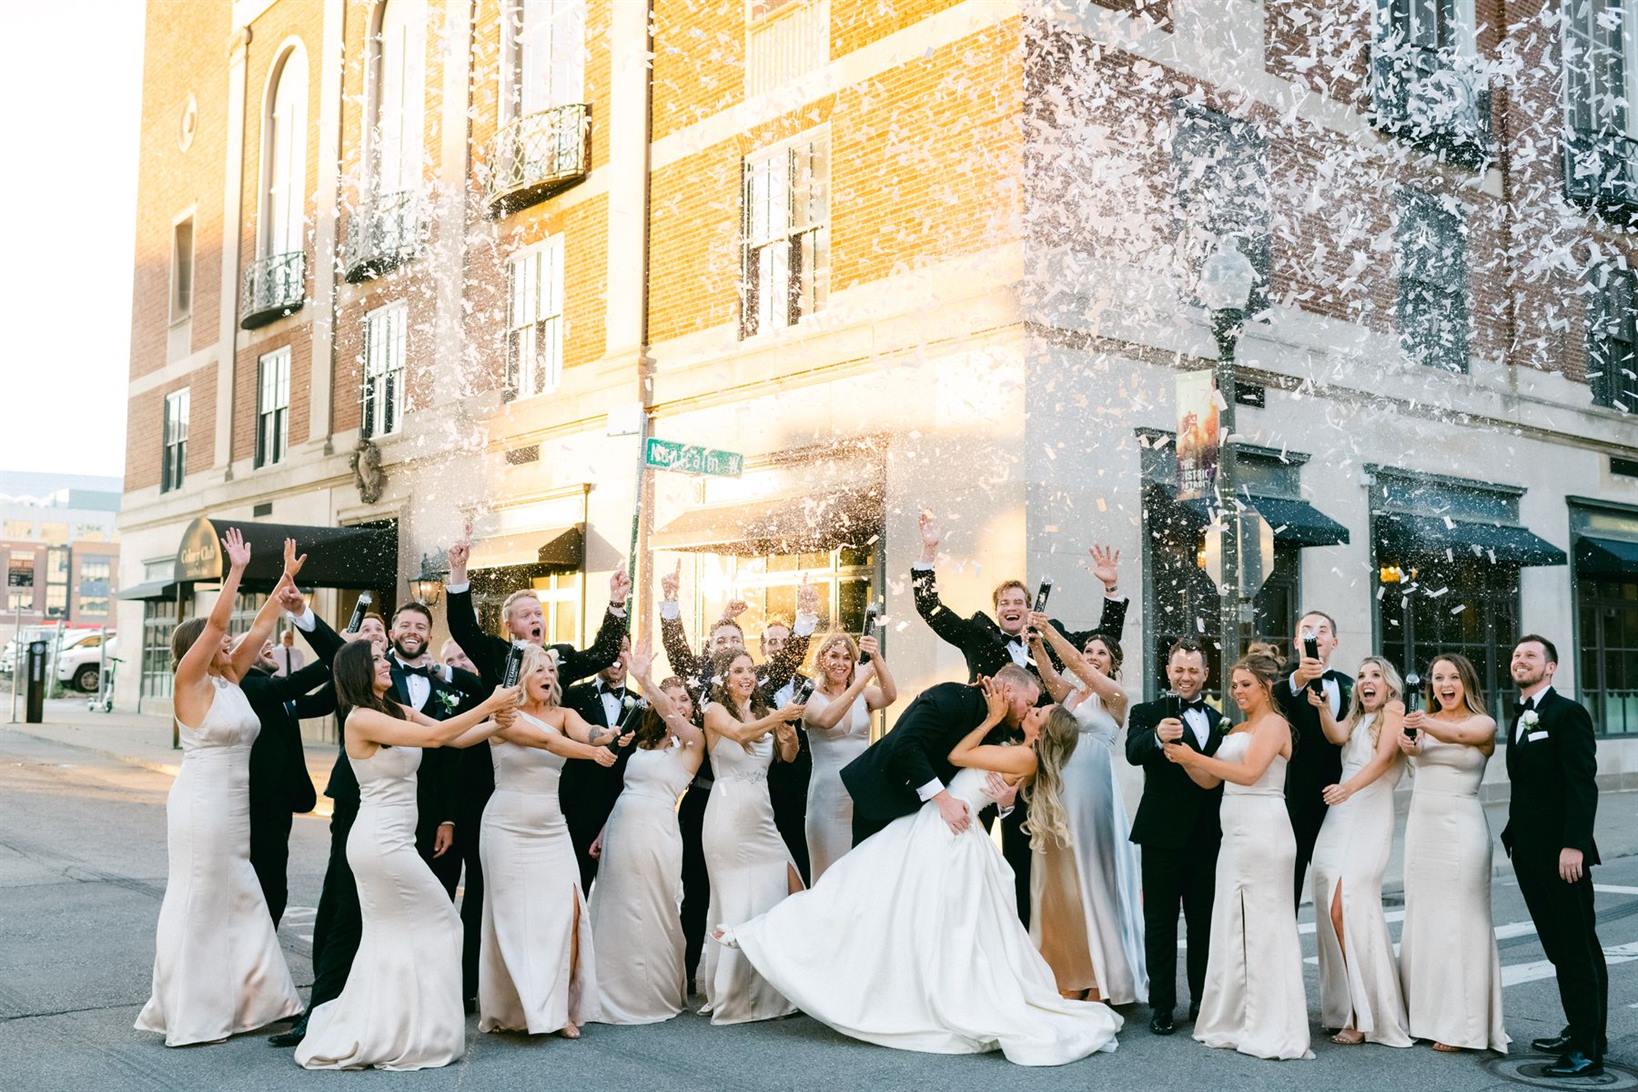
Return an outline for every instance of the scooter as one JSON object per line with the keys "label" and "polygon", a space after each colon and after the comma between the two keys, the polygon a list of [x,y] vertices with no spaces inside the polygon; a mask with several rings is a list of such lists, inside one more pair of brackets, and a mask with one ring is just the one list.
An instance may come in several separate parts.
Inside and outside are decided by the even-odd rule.
{"label": "scooter", "polygon": [[99,691],[89,699],[87,705],[88,711],[111,714],[113,710],[115,689],[114,688],[117,665],[124,661],[117,657],[109,657],[106,662],[106,668],[100,675]]}

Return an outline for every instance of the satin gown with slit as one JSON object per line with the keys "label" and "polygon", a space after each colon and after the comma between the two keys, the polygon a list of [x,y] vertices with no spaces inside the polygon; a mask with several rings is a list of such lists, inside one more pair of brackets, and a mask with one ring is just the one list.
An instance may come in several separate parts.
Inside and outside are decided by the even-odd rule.
{"label": "satin gown with slit", "polygon": [[360,805],[346,844],[347,860],[356,881],[362,921],[361,940],[341,995],[311,1010],[306,1036],[296,1050],[296,1061],[309,1069],[361,1069],[413,1070],[447,1065],[464,1055],[466,1022],[462,994],[461,923],[445,890],[417,851],[417,774],[423,750],[412,746],[380,746],[369,758],[348,758],[359,785]]}
{"label": "satin gown with slit", "polygon": [[[777,828],[768,791],[767,772],[774,756],[774,741],[770,733],[746,748],[727,737],[719,737],[711,753],[714,782],[702,826],[702,843],[710,881],[708,928],[750,919],[787,898],[795,864]],[[742,953],[707,941],[697,980],[706,1002],[699,1012],[710,1015],[713,1024],[733,1024],[780,1017],[795,1011],[791,1003],[762,977]]]}
{"label": "satin gown with slit", "polygon": [[590,917],[597,953],[597,981],[602,1023],[643,1024],[667,1020],[681,1012],[686,1003],[685,942],[680,916],[682,896],[682,841],[677,814],[677,803],[695,774],[686,761],[687,750],[673,740],[673,745],[632,751],[624,772],[623,787],[604,828],[599,873],[590,898]]}
{"label": "satin gown with slit", "polygon": [[[559,778],[566,759],[547,750],[491,739],[496,788],[483,813],[479,846],[485,886],[480,954],[478,999],[481,1031],[514,1030],[540,1035],[599,1018],[593,932],[579,880],[579,866],[559,799]],[[518,714],[542,731],[556,734],[556,729],[527,714]],[[571,961],[571,941],[579,950]]]}
{"label": "satin gown with slit", "polygon": [[[1381,887],[1392,844],[1394,821],[1393,793],[1402,772],[1397,760],[1377,779],[1340,804],[1328,808],[1313,853],[1311,865],[1316,925],[1322,1027],[1355,1028],[1370,1042],[1396,1047],[1411,1046],[1397,960],[1381,902]],[[1344,783],[1370,763],[1376,749],[1370,732],[1377,715],[1366,713],[1353,728],[1343,751],[1343,765],[1338,784]],[[1343,929],[1340,944],[1330,913],[1340,885]]]}
{"label": "satin gown with slit", "polygon": [[1072,710],[1080,731],[1077,746],[1062,771],[1062,797],[1070,844],[1035,850],[1031,870],[1031,935],[1055,974],[1060,990],[1081,991],[1096,987],[1102,999],[1112,1004],[1128,1004],[1148,996],[1138,848],[1130,842],[1130,825],[1116,779],[1114,760],[1121,727],[1095,694],[1086,694]]}
{"label": "satin gown with slit", "polygon": [[[816,883],[827,868],[851,849],[853,809],[851,796],[842,784],[839,771],[868,748],[870,741],[871,716],[866,698],[861,694],[833,728],[825,731],[806,724],[812,752],[812,772],[809,786],[805,827],[812,879]],[[815,691],[806,705],[810,714],[823,710],[833,699],[822,691]]]}
{"label": "satin gown with slit", "polygon": [[134,1024],[137,1029],[163,1033],[167,1047],[217,1041],[299,1013],[302,1007],[249,857],[249,755],[261,723],[239,686],[212,676],[212,703],[197,729],[177,722],[184,758],[167,798],[167,881],[158,919],[151,995]]}
{"label": "satin gown with slit", "polygon": [[[1193,1037],[1204,1044],[1267,1059],[1311,1059],[1309,1022],[1303,976],[1302,952],[1290,889],[1297,847],[1284,800],[1286,760],[1277,753],[1262,776],[1249,787],[1225,781],[1221,810],[1222,841],[1218,859],[1206,981]],[[1253,735],[1239,730],[1225,738],[1215,757],[1230,764],[1243,761]]]}
{"label": "satin gown with slit", "polygon": [[[786,899],[761,916],[733,927],[725,936],[769,983],[812,1017],[849,1037],[893,1048],[944,1054],[964,1054],[1000,1050],[1010,1062],[1034,1066],[1060,1065],[1114,1048],[1123,1019],[1104,1003],[1061,999],[1052,972],[1018,919],[1014,875],[986,830],[976,823],[954,835],[931,801],[914,813],[893,822],[833,864],[811,890]],[[992,803],[985,770],[964,769],[952,779],[947,790],[977,813]]]}
{"label": "satin gown with slit", "polygon": [[1399,963],[1411,1036],[1459,1047],[1507,1052],[1510,1039],[1504,1027],[1502,977],[1492,919],[1491,887],[1493,844],[1478,792],[1489,757],[1476,747],[1439,741],[1420,732],[1421,753],[1409,757],[1414,781],[1404,845],[1405,909]]}

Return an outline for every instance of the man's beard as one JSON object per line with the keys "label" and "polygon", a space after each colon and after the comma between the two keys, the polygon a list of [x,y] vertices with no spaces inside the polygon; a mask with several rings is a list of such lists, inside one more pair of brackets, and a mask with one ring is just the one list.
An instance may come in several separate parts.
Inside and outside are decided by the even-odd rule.
{"label": "man's beard", "polygon": [[414,638],[401,638],[393,640],[392,647],[400,660],[407,661],[418,659],[426,652],[426,644],[418,644],[413,651],[406,647],[406,640],[414,641]]}

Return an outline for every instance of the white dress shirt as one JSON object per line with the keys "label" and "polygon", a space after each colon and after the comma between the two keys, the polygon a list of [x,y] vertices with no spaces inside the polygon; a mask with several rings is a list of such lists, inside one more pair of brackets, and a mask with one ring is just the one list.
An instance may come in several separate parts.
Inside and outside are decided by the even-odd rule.
{"label": "white dress shirt", "polygon": [[1209,717],[1203,709],[1195,708],[1190,708],[1183,711],[1181,719],[1185,725],[1192,733],[1200,749],[1204,750],[1209,738],[1210,730]]}
{"label": "white dress shirt", "polygon": [[[1537,710],[1552,688],[1550,683],[1532,696],[1526,697],[1521,694],[1520,703],[1529,702],[1532,710]],[[1515,738],[1515,742],[1522,742],[1530,732],[1530,727],[1524,723],[1524,719],[1521,714],[1519,721]]]}
{"label": "white dress shirt", "polygon": [[[1324,693],[1327,699],[1333,719],[1339,718],[1341,714],[1341,696],[1340,687],[1336,680],[1327,675],[1321,678]],[[1294,672],[1289,681],[1292,696],[1301,696],[1304,687],[1298,681]]]}

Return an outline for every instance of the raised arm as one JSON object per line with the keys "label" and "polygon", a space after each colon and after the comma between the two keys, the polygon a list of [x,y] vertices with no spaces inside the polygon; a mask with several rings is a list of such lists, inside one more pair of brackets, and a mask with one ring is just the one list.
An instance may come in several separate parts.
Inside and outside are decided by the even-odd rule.
{"label": "raised arm", "polygon": [[1342,783],[1325,787],[1322,796],[1328,806],[1336,806],[1378,779],[1399,759],[1398,739],[1403,735],[1404,704],[1394,699],[1385,705],[1375,748],[1371,760],[1352,777]]}
{"label": "raised arm", "polygon": [[797,590],[797,608],[787,643],[767,662],[766,685],[769,692],[777,691],[789,681],[805,659],[811,635],[816,627],[818,619],[818,588],[810,583],[805,573]]}
{"label": "raised arm", "polygon": [[855,670],[853,682],[838,696],[824,695],[824,705],[810,702],[803,719],[808,730],[830,731],[835,729],[869,685],[875,670],[873,661],[858,665]]}
{"label": "raised arm", "polygon": [[1030,653],[1035,663],[1038,673],[1047,692],[1054,702],[1061,703],[1071,694],[1072,686],[1059,670],[1039,632],[1031,632],[1029,639]]}
{"label": "raised arm", "polygon": [[1315,710],[1325,738],[1331,743],[1338,746],[1346,745],[1349,738],[1350,728],[1346,721],[1338,722],[1332,714],[1328,698],[1323,692],[1317,693],[1311,689],[1304,688],[1299,699],[1304,700]]}
{"label": "raised arm", "polygon": [[628,615],[626,607],[631,587],[630,576],[622,566],[613,572],[610,579],[610,602],[593,644],[586,649],[569,651],[561,659],[558,666],[559,681],[564,687],[603,670],[619,658],[622,640],[626,634]]}
{"label": "raised arm", "polygon": [[1065,665],[1094,693],[1098,694],[1111,715],[1118,721],[1124,721],[1127,701],[1126,693],[1115,681],[1095,667],[1078,648],[1071,644],[1063,633],[1045,614],[1032,612],[1030,616],[1030,625],[1043,635],[1050,648]]}
{"label": "raised arm", "polygon": [[971,620],[963,618],[942,604],[936,585],[935,565],[941,537],[931,513],[924,511],[918,519],[923,542],[920,560],[912,569],[912,589],[917,611],[938,637],[964,651],[973,637]]}
{"label": "raised arm", "polygon": [[682,716],[663,688],[654,683],[651,677],[652,658],[649,652],[649,640],[645,637],[637,643],[630,654],[629,669],[630,677],[636,679],[645,699],[686,747],[698,750],[704,743],[704,732]]}
{"label": "raised arm", "polygon": [[680,585],[681,562],[679,558],[675,570],[661,576],[662,598],[659,607],[662,643],[672,674],[689,681],[696,680],[701,676],[701,664],[691,648],[681,620],[677,598]]}
{"label": "raised arm", "polygon": [[306,554],[296,556],[294,540],[287,538],[284,543],[284,568],[273,594],[266,598],[248,630],[234,647],[230,655],[230,670],[235,680],[242,679],[256,661],[263,644],[271,634],[275,622],[282,610],[281,594],[285,586],[293,582],[306,560]]}
{"label": "raised arm", "polygon": [[874,636],[868,635],[861,637],[860,646],[862,651],[868,651],[876,676],[876,685],[866,690],[867,706],[872,711],[883,709],[892,705],[897,699],[897,687],[888,664],[880,650],[879,642]]}
{"label": "raised arm", "polygon": [[983,741],[994,727],[1000,723],[1005,714],[1007,702],[1004,692],[991,681],[985,680],[984,689],[987,705],[986,717],[970,732],[960,740],[948,755],[948,761],[956,767],[984,769],[1007,776],[1022,778],[1033,775],[1036,767],[1035,752],[1030,747],[986,745]]}
{"label": "raised arm", "polygon": [[469,522],[465,527],[462,539],[451,546],[448,551],[450,566],[449,580],[446,586],[446,620],[452,638],[473,662],[486,686],[498,685],[503,680],[505,659],[508,651],[507,642],[481,631],[473,604],[467,568],[471,549],[471,526]]}

